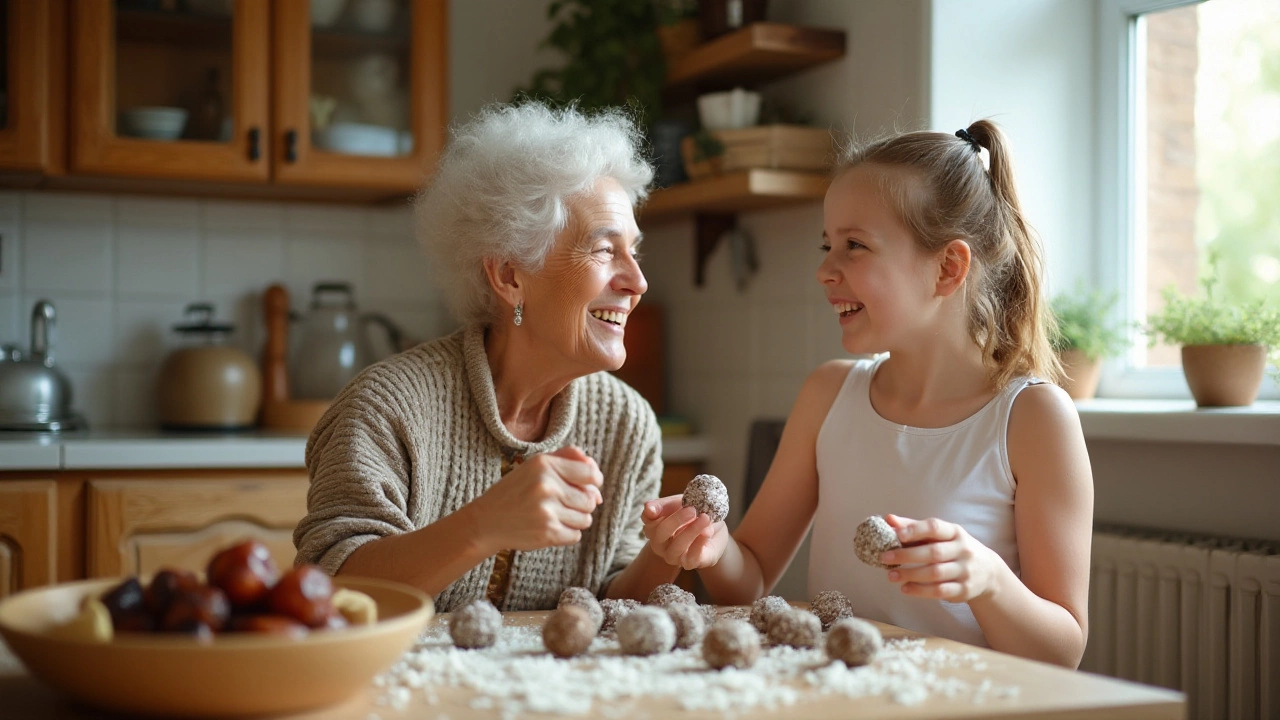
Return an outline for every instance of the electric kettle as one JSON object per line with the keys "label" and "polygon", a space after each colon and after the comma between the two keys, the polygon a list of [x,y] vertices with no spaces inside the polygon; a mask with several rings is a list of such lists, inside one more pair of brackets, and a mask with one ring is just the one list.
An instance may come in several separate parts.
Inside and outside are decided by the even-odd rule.
{"label": "electric kettle", "polygon": [[16,345],[7,344],[0,348],[0,430],[21,430],[54,431],[81,429],[85,424],[83,418],[71,412],[72,391],[69,379],[54,365],[54,349],[56,333],[56,314],[52,302],[41,300],[34,305],[31,326],[31,348],[26,358]]}
{"label": "electric kettle", "polygon": [[383,326],[392,348],[399,352],[402,344],[402,332],[388,317],[377,313],[361,313],[357,311],[351,286],[344,282],[321,282],[314,285],[309,310],[300,320],[296,345],[292,349],[291,373],[291,398],[306,400],[329,400],[335,397],[356,374],[376,359],[369,342],[365,325],[371,323]]}

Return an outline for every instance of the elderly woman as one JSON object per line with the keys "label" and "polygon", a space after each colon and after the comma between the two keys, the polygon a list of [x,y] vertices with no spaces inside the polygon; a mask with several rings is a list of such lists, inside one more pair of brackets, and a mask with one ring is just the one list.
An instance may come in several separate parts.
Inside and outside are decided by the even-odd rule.
{"label": "elderly woman", "polygon": [[299,562],[315,562],[331,573],[379,577],[408,583],[436,596],[437,609],[447,611],[482,597],[507,610],[551,608],[566,587],[583,586],[603,597],[644,599],[655,585],[673,580],[695,538],[713,532],[709,516],[672,515],[661,520],[656,497],[662,472],[660,433],[651,408],[636,392],[606,372],[623,366],[626,319],[648,286],[636,259],[640,236],[632,211],[654,174],[638,150],[640,137],[628,119],[616,113],[590,117],[534,104],[492,107],[455,132],[430,185],[417,200],[417,233],[438,267],[449,300],[464,329],[371,366],[343,390],[308,439],[306,458],[311,477],[307,514],[293,533]]}

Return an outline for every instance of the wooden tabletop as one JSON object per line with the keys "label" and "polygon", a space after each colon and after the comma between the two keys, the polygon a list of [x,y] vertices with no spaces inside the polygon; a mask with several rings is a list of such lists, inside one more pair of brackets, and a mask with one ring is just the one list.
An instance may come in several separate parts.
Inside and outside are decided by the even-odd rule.
{"label": "wooden tabletop", "polygon": [[[950,698],[936,692],[917,704],[901,704],[886,696],[851,697],[840,693],[824,694],[805,682],[791,682],[798,692],[793,705],[776,709],[748,708],[726,712],[683,709],[670,697],[624,699],[593,705],[590,715],[614,718],[643,718],[668,717],[678,720],[775,718],[801,716],[822,720],[841,718],[1137,718],[1157,720],[1181,720],[1186,717],[1185,698],[1181,693],[1073,671],[943,639],[923,636],[893,626],[878,624],[886,640],[921,638],[926,649],[946,651],[966,660],[936,672],[963,687],[977,687],[985,682],[997,688],[1017,688],[1013,694],[995,693],[978,702],[964,692]],[[388,688],[371,685],[366,695],[324,711],[291,717],[295,720],[369,719],[374,715],[381,719],[446,717],[452,720],[502,718],[501,704],[477,701],[477,693],[460,687],[435,687],[428,693],[416,688],[404,710],[388,705]],[[4,645],[0,646],[0,718],[50,718],[72,720],[112,717],[69,705],[29,676]],[[513,627],[540,626],[549,613],[541,612],[506,613],[506,625]],[[428,636],[441,637],[443,617],[437,617]],[[553,716],[524,711],[519,717],[546,718]],[[770,683],[786,682],[769,678]]]}

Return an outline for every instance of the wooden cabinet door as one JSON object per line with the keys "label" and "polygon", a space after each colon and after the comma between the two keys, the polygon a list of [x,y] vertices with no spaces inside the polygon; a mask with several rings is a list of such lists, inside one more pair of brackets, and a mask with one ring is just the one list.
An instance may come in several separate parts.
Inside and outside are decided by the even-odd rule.
{"label": "wooden cabinet door", "polygon": [[0,480],[0,599],[19,590],[53,583],[56,571],[56,483],[51,480]]}
{"label": "wooden cabinet door", "polygon": [[90,480],[88,484],[87,575],[93,577],[152,574],[165,566],[203,572],[214,552],[250,537],[265,543],[282,570],[291,566],[296,552],[292,542],[293,529],[306,513],[307,476],[304,471],[279,473],[253,472],[217,477],[150,476],[144,479]]}
{"label": "wooden cabinet door", "polygon": [[333,18],[311,17],[311,0],[279,0],[274,6],[273,77],[273,171],[277,184],[386,190],[389,195],[406,195],[418,188],[441,150],[448,120],[446,0],[395,0],[396,12],[378,17],[366,10],[385,3],[348,0],[346,12]]}
{"label": "wooden cabinet door", "polygon": [[53,174],[61,172],[65,163],[65,126],[66,8],[62,0],[0,0],[0,145],[0,170]]}
{"label": "wooden cabinet door", "polygon": [[[72,45],[71,170],[83,175],[265,183],[269,178],[268,148],[269,4],[262,0],[234,0],[229,14],[189,9],[147,9],[148,4],[118,0],[72,0]],[[172,121],[179,124],[180,139],[154,139]],[[185,121],[173,121],[173,110],[186,111]],[[141,114],[156,108],[167,111],[168,119],[159,113]]]}

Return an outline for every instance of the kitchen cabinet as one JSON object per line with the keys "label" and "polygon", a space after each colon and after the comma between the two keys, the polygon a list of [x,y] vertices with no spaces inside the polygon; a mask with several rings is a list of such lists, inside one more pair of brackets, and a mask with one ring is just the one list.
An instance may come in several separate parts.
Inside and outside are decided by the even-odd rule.
{"label": "kitchen cabinet", "polygon": [[87,481],[86,512],[86,577],[152,574],[164,566],[203,571],[214,552],[250,536],[266,544],[280,568],[292,567],[295,552],[292,540],[293,529],[306,512],[307,476],[305,471],[240,471],[211,473],[154,472],[145,474],[90,477]]}
{"label": "kitchen cabinet", "polygon": [[0,482],[0,598],[24,589],[53,583],[56,575],[57,523],[56,483],[49,479],[25,479]]}
{"label": "kitchen cabinet", "polygon": [[0,173],[26,182],[44,175],[59,175],[65,167],[65,140],[66,7],[63,0],[0,0]]}
{"label": "kitchen cabinet", "polygon": [[[9,63],[6,85],[14,128],[0,122],[0,173],[29,170],[43,187],[224,196],[362,200],[401,198],[415,191],[442,148],[447,120],[447,0],[53,0],[47,3],[0,0],[6,22],[2,55]],[[36,137],[47,139],[43,155],[37,156]]]}

